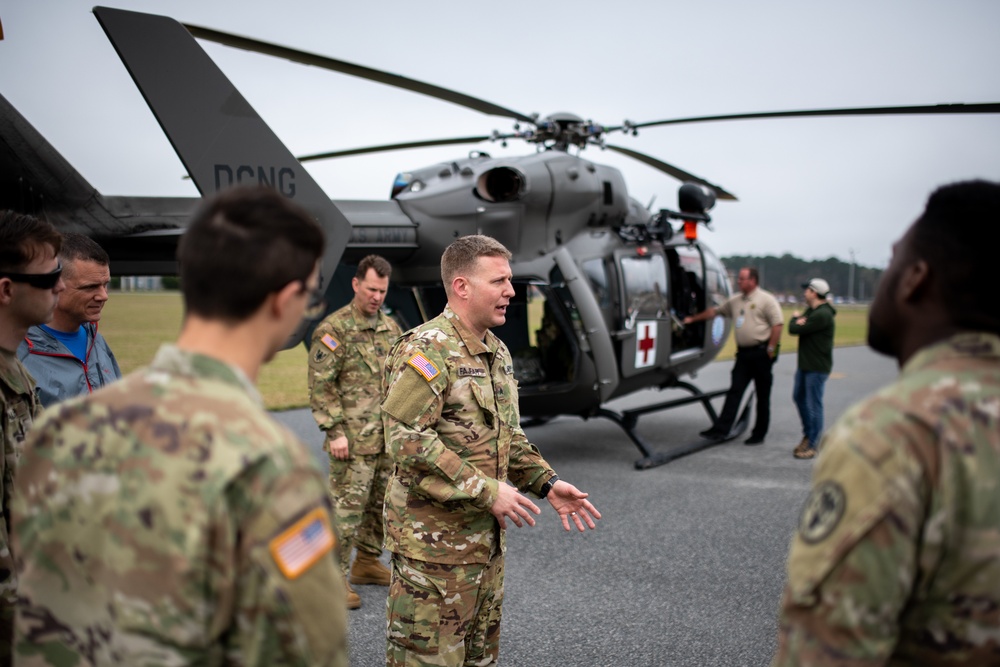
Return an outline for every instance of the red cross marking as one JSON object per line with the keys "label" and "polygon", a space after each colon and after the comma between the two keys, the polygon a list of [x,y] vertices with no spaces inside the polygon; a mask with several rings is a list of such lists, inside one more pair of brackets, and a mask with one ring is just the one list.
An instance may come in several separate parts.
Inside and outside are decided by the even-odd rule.
{"label": "red cross marking", "polygon": [[649,337],[649,327],[644,327],[643,332],[645,337],[638,342],[638,348],[643,354],[643,363],[645,364],[648,360],[649,351],[654,347],[655,342],[655,338]]}

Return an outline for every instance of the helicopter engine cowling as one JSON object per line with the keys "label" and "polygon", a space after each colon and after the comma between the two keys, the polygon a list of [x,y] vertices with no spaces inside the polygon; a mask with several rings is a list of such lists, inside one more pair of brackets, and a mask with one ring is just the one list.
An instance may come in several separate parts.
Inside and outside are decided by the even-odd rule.
{"label": "helicopter engine cowling", "polygon": [[521,198],[525,192],[526,180],[525,176],[518,170],[508,166],[499,166],[483,172],[477,179],[475,190],[477,195],[485,201],[496,203],[512,202]]}

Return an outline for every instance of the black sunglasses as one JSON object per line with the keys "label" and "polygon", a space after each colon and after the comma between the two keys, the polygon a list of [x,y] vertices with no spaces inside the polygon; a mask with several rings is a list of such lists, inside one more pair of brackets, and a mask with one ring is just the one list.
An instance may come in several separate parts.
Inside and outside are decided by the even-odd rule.
{"label": "black sunglasses", "polygon": [[0,278],[9,278],[12,282],[25,283],[35,288],[44,289],[50,289],[54,288],[60,279],[63,268],[61,261],[53,272],[37,274],[26,274],[0,271]]}

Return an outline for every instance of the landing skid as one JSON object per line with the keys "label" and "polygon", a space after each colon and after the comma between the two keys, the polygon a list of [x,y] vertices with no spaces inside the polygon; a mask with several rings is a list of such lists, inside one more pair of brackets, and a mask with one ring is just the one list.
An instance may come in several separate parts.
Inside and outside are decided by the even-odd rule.
{"label": "landing skid", "polygon": [[678,382],[674,387],[681,388],[691,392],[691,396],[629,410],[618,412],[603,408],[598,409],[596,416],[607,418],[618,424],[644,456],[635,462],[636,469],[647,469],[659,466],[681,457],[736,438],[745,432],[749,424],[754,395],[750,390],[738,418],[728,434],[718,439],[709,439],[703,438],[683,446],[663,452],[653,452],[647,444],[635,430],[641,415],[656,412],[697,402],[701,402],[713,425],[719,418],[710,400],[727,393],[728,389],[718,390],[706,393],[690,383]]}

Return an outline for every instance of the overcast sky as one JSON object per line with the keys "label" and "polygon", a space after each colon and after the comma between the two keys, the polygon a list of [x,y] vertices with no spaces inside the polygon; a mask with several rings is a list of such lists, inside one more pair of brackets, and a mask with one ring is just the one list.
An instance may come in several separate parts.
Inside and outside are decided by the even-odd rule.
{"label": "overcast sky", "polygon": [[[568,111],[606,125],[700,115],[791,109],[1000,101],[1000,2],[989,0],[842,0],[836,3],[648,0],[549,2],[402,1],[256,0],[108,0],[107,5],[169,15],[182,21],[303,49],[451,88],[529,114]],[[855,255],[859,264],[885,266],[892,243],[921,210],[928,193],[940,184],[978,176],[1000,181],[1000,113],[996,115],[757,120],[672,126],[642,130],[638,137],[612,136],[609,141],[653,155],[727,188],[741,199],[716,205],[712,230],[702,236],[719,255],[792,253],[809,259]],[[22,0],[0,4],[0,90],[102,193],[114,195],[197,195],[181,165],[91,12],[92,0]],[[206,50],[296,155],[374,144],[511,131],[512,121],[347,76],[204,42]],[[465,155],[472,148],[503,156],[528,153],[531,146],[487,144],[354,157],[308,166],[320,185],[335,199],[386,199],[395,174]],[[588,149],[587,158],[621,168],[632,196],[655,207],[676,207],[676,180],[615,153]]]}

